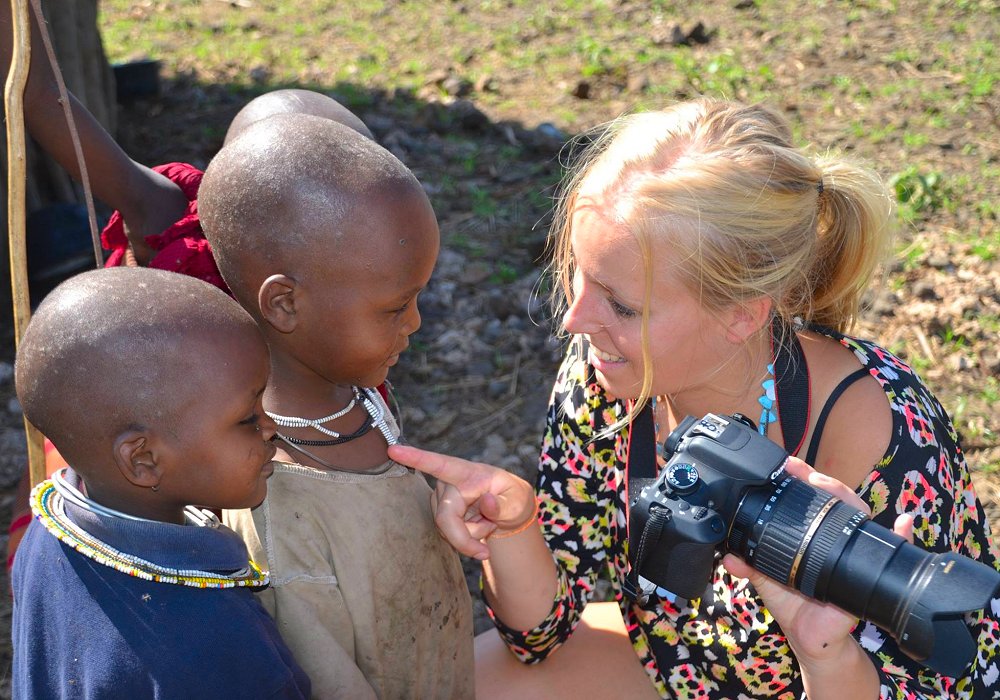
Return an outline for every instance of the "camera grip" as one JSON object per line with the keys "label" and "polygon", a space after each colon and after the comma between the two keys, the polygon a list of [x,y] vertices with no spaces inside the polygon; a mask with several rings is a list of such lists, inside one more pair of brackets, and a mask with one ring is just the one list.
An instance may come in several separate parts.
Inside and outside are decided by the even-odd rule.
{"label": "camera grip", "polygon": [[671,499],[651,507],[665,511],[657,543],[639,564],[639,573],[646,579],[679,596],[690,599],[700,597],[711,579],[717,547],[725,537],[726,527],[719,515],[701,506],[693,506],[682,500]]}

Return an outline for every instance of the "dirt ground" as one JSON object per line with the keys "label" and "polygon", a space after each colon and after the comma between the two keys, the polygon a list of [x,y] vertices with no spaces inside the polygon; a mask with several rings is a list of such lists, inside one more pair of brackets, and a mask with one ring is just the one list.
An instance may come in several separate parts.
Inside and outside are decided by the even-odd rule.
{"label": "dirt ground", "polygon": [[[230,2],[117,2],[102,3],[109,53],[115,61],[144,57],[162,61],[160,95],[121,105],[118,139],[135,159],[151,165],[180,159],[203,167],[218,149],[230,118],[249,98],[271,88],[294,86],[327,91],[356,110],[382,143],[412,168],[430,193],[442,229],[443,253],[429,290],[420,300],[425,324],[392,376],[403,402],[404,429],[414,443],[497,464],[531,476],[547,394],[560,353],[544,303],[543,245],[554,185],[562,173],[560,154],[567,138],[621,113],[703,94],[765,100],[787,113],[801,142],[844,151],[872,163],[895,188],[904,216],[894,259],[872,292],[858,334],[876,339],[914,364],[956,420],[981,496],[994,519],[1000,514],[1000,444],[996,402],[1000,401],[1000,239],[996,223],[1000,194],[1000,97],[995,79],[1000,12],[992,2],[714,2],[685,5],[663,2],[529,3],[525,2],[359,3],[298,3],[316,23],[301,28],[275,9],[284,3]],[[0,371],[0,503],[6,514],[23,460],[19,415],[8,370],[12,354],[8,335]],[[252,55],[231,54],[220,45],[236,40],[262,47]],[[0,628],[9,623],[10,608],[0,605]],[[9,648],[0,646],[0,667],[9,667]],[[470,584],[477,570],[468,562]]]}

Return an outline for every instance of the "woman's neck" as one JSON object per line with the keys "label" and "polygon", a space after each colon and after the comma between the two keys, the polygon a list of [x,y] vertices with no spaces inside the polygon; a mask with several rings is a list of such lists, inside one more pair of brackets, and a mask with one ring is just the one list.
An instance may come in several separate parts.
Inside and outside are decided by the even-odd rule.
{"label": "woman's neck", "polygon": [[728,414],[740,413],[757,422],[761,411],[760,399],[764,392],[762,384],[770,376],[766,367],[772,361],[770,337],[766,329],[751,340],[739,346],[733,354],[721,363],[709,381],[660,397],[658,404],[658,418],[661,429],[671,430],[688,415],[700,417],[707,413]]}

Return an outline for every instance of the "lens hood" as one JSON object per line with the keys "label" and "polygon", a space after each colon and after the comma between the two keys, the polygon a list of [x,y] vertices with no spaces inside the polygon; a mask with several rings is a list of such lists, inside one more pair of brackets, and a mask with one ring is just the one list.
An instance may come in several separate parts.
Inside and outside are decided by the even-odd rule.
{"label": "lens hood", "polygon": [[946,676],[957,677],[962,673],[975,653],[977,642],[971,636],[964,620],[964,613],[985,608],[1000,588],[1000,573],[983,563],[950,552],[933,555],[924,570],[915,577],[908,607],[901,609],[893,627],[894,635],[903,651],[926,666]]}

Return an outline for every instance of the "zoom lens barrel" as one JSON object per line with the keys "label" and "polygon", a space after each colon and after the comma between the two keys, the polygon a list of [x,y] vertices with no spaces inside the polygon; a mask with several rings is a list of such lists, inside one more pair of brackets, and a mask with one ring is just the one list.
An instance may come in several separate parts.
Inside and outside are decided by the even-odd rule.
{"label": "zoom lens barrel", "polygon": [[863,512],[802,481],[786,476],[773,486],[748,488],[740,503],[727,538],[727,548],[751,564],[755,569],[820,601],[829,602],[888,631],[904,652],[936,671],[953,677],[960,674],[976,649],[965,627],[961,613],[986,606],[1000,584],[996,570],[954,553],[934,554],[921,549],[869,519]]}

